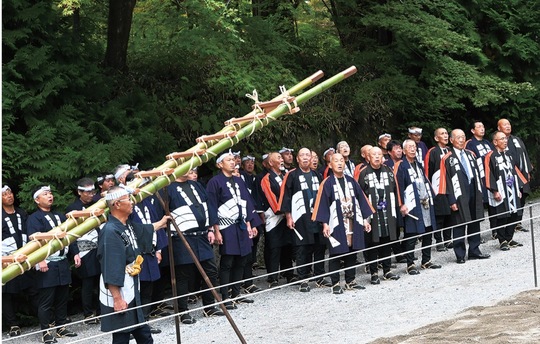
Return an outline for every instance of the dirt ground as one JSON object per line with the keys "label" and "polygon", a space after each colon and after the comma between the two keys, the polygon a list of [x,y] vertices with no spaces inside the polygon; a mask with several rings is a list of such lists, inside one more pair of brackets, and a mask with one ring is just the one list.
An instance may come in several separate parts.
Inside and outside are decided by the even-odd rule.
{"label": "dirt ground", "polygon": [[540,343],[540,290],[531,290],[520,293],[515,297],[490,307],[471,307],[451,320],[435,323],[418,329],[405,335],[401,335],[390,338],[383,338],[370,342],[374,344],[419,343],[487,343],[491,344],[508,343]]}

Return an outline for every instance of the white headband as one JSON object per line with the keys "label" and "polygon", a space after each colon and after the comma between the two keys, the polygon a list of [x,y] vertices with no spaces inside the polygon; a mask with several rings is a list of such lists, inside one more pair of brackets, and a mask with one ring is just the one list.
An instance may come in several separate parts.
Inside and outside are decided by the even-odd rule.
{"label": "white headband", "polygon": [[278,152],[281,154],[288,151],[292,153],[293,151],[294,153],[294,150],[289,148],[283,147],[282,146],[282,150],[281,148]]}
{"label": "white headband", "polygon": [[127,171],[131,169],[132,168],[128,165],[121,165],[118,170],[114,175],[115,179],[117,180]]}
{"label": "white headband", "polygon": [[380,140],[385,137],[387,137],[391,139],[391,135],[387,133],[385,133],[381,135],[378,137],[378,140]]}
{"label": "white headband", "polygon": [[94,191],[95,189],[94,185],[90,185],[92,186],[83,187],[85,186],[78,186],[77,189],[81,191]]}
{"label": "white headband", "polygon": [[240,156],[241,155],[241,151],[236,151],[238,152],[232,152],[233,156]]}
{"label": "white headband", "polygon": [[263,154],[262,156],[262,160],[266,160],[268,158],[269,154]]}
{"label": "white headband", "polygon": [[108,192],[105,196],[105,200],[110,201],[118,199],[124,196],[129,195],[133,192],[127,188],[122,186],[119,187],[121,188],[112,193]]}
{"label": "white headband", "polygon": [[36,191],[33,195],[33,199],[36,199],[41,193],[46,192],[50,192],[51,190],[50,186],[42,186],[41,188]]}
{"label": "white headband", "polygon": [[229,151],[223,154],[217,158],[216,163],[219,163],[223,161],[225,157],[230,156],[228,155],[232,155],[234,158],[234,154],[233,154],[230,149]]}
{"label": "white headband", "polygon": [[108,174],[104,176],[101,176],[97,177],[97,182],[99,183],[105,180],[109,179],[113,179],[114,177],[114,175],[112,174]]}
{"label": "white headband", "polygon": [[8,185],[4,185],[2,188],[2,193],[6,192],[7,190],[11,190],[11,189]]}
{"label": "white headband", "polygon": [[323,157],[324,157],[330,152],[331,152],[335,153],[335,149],[332,147],[328,148],[325,152],[324,150]]}
{"label": "white headband", "polygon": [[410,134],[417,134],[421,135],[422,133],[422,128],[409,128],[408,131]]}
{"label": "white headband", "polygon": [[250,160],[253,161],[255,161],[255,157],[251,156],[247,155],[249,156],[246,156],[242,158],[242,162]]}

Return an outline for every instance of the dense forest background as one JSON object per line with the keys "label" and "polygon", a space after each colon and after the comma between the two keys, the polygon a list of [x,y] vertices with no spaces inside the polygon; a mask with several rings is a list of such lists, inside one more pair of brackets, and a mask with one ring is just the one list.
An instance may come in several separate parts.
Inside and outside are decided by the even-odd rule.
{"label": "dense forest background", "polygon": [[2,176],[4,183],[10,183],[27,209],[31,206],[30,190],[41,183],[53,185],[60,209],[73,200],[76,179],[112,170],[118,163],[139,163],[144,170],[163,163],[165,154],[193,147],[195,137],[219,131],[225,119],[242,116],[251,110],[252,101],[244,96],[256,89],[263,100],[268,100],[279,93],[278,85],[291,86],[320,69],[329,77],[355,64],[359,73],[302,106],[300,113],[277,122],[234,147],[257,156],[283,146],[296,148],[307,146],[321,152],[345,138],[352,146],[356,158],[361,144],[375,143],[377,135],[387,132],[402,140],[409,125],[424,127],[424,140],[431,146],[433,129],[439,127],[467,129],[473,117],[482,120],[490,134],[499,118],[507,117],[513,125],[513,132],[525,140],[534,164],[538,167],[540,123],[540,1],[520,0],[228,0],[54,0],[2,0],[3,19],[2,34]]}

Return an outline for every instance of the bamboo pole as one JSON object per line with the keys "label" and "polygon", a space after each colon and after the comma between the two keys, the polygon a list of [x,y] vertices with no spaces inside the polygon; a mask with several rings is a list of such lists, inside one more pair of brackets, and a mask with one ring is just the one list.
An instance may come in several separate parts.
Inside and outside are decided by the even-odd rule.
{"label": "bamboo pole", "polygon": [[[177,177],[185,174],[191,169],[201,165],[217,155],[224,150],[233,146],[243,139],[249,136],[266,125],[291,111],[291,105],[295,107],[303,103],[356,73],[356,67],[353,66],[303,93],[297,96],[294,104],[287,104],[283,103],[267,114],[265,118],[256,120],[245,125],[235,124],[236,135],[222,139],[208,147],[209,142],[202,142],[189,150],[194,152],[192,159],[182,158],[175,160],[170,159],[157,168],[158,170],[174,168],[174,172],[170,176],[165,175],[157,177],[141,189],[138,194],[132,196],[137,203],[174,181]],[[28,270],[34,265],[43,260],[49,255],[59,250],[102,223],[101,217],[94,216],[85,220],[77,219],[69,219],[58,227],[64,231],[68,231],[68,235],[63,240],[52,240],[41,247],[42,243],[34,242],[29,243],[13,254],[27,254],[27,260],[23,263],[13,263],[2,270],[2,284],[8,283],[12,279]],[[322,76],[322,72],[318,72],[296,85],[288,91],[289,94],[302,90]],[[105,209],[104,217],[109,213],[105,201],[102,199],[88,209]],[[135,188],[142,183],[143,179],[137,179],[128,185]],[[205,149],[205,153],[201,155],[196,154],[196,149]],[[222,131],[233,131],[228,127],[224,127]]]}

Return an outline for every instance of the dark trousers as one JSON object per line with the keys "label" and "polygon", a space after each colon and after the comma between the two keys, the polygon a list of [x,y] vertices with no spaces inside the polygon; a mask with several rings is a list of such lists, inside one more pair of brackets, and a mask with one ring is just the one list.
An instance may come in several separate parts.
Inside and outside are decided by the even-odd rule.
{"label": "dark trousers", "polygon": [[[83,311],[84,317],[93,316],[96,309],[95,304],[97,304],[97,296],[95,296],[94,291],[99,289],[99,275],[95,275],[97,276],[93,276],[82,278],[81,283],[81,300]],[[99,311],[96,311],[96,314],[99,314]]]}
{"label": "dark trousers", "polygon": [[357,256],[356,254],[349,254],[343,257],[335,258],[335,257],[340,255],[330,255],[329,266],[329,272],[335,272],[330,275],[332,285],[338,284],[340,280],[340,273],[336,271],[341,269],[341,261],[345,262],[344,263],[344,267],[349,269],[345,270],[345,282],[348,283],[352,282],[355,278],[356,274],[356,268],[354,267],[356,262]]}
{"label": "dark trousers", "polygon": [[[16,303],[17,294],[9,292],[4,292],[6,293],[2,293],[2,313],[3,321],[4,328],[8,329],[13,326],[18,326],[19,324],[16,314],[16,309],[20,311],[20,307]],[[34,314],[38,309],[38,290],[33,287],[30,287],[20,291],[19,296],[24,295],[28,297],[29,303],[32,305],[30,314]]]}
{"label": "dark trousers", "polygon": [[143,314],[145,319],[147,320],[149,319],[149,315],[152,309],[152,306],[147,304],[152,303],[152,299],[154,282],[150,281],[140,281],[140,292],[141,304],[143,305],[147,305],[142,308]]}
{"label": "dark trousers", "polygon": [[56,326],[67,324],[67,305],[69,297],[69,285],[63,285],[61,286],[57,286],[39,289],[38,294],[38,317],[41,329],[45,330],[49,328],[49,324],[55,322]]}
{"label": "dark trousers", "polygon": [[[440,243],[444,240],[448,245],[451,241],[452,237],[452,229],[450,226],[450,216],[448,215],[436,215],[436,223],[438,230],[432,234],[435,239],[436,243]],[[441,228],[442,230],[442,235],[441,232]]]}
{"label": "dark trousers", "polygon": [[150,331],[150,327],[147,325],[142,325],[142,326],[132,329],[130,332],[124,333],[117,332],[112,334],[113,339],[112,344],[128,344],[130,340],[130,334],[132,334],[135,339],[137,344],[150,344],[154,342]]}
{"label": "dark trousers", "polygon": [[[291,245],[287,245],[282,247],[266,248],[267,257],[266,262],[267,271],[270,275],[268,279],[278,281],[278,271],[292,268],[292,250]],[[283,276],[288,277],[292,277],[294,274],[292,270],[289,270],[282,273]]]}
{"label": "dark trousers", "polygon": [[[320,243],[317,239],[315,245],[314,243],[314,248],[313,257],[315,262],[313,265],[313,273],[314,277],[316,277],[325,274],[325,256],[327,248],[325,243]],[[322,236],[322,234],[316,234],[319,236],[319,240]]]}
{"label": "dark trousers", "polygon": [[497,225],[497,232],[499,243],[503,243],[504,241],[509,242],[513,239],[515,229],[516,225],[516,221],[518,221],[518,213],[512,213],[509,217],[501,218],[497,218],[496,227]]}
{"label": "dark trousers", "polygon": [[[425,264],[431,260],[431,254],[432,234],[432,226],[426,228],[426,232],[420,236],[422,244],[422,257],[421,264]],[[405,237],[405,250],[406,252],[405,257],[407,261],[407,266],[410,266],[414,264],[414,250],[416,242],[418,239],[416,233],[409,233],[405,232],[404,239]]]}
{"label": "dark trousers", "polygon": [[378,264],[377,259],[380,258],[382,259],[381,263],[383,267],[383,273],[389,272],[391,268],[391,260],[390,258],[391,254],[390,237],[380,237],[378,243],[373,242],[370,234],[365,235],[366,241],[366,246],[367,250],[365,251],[367,262],[369,262],[369,268],[371,274],[377,274],[378,270]]}
{"label": "dark trousers", "polygon": [[492,229],[492,233],[493,237],[497,232],[497,228],[496,230],[497,224],[497,218],[496,213],[493,207],[490,207],[488,204],[488,207],[487,207],[489,219],[490,227]]}
{"label": "dark trousers", "polygon": [[[244,272],[244,268],[249,255],[244,256],[236,255],[222,255],[220,261],[219,276],[221,285],[225,285],[233,282],[237,282],[241,280]],[[234,297],[238,296],[240,293],[240,287],[239,282],[231,285],[222,287],[220,290],[222,299],[225,299],[229,298],[229,294],[228,290],[231,289],[232,291],[231,295]]]}
{"label": "dark trousers", "polygon": [[[200,285],[200,281],[201,279],[200,274],[195,264],[183,264],[175,265],[176,284],[177,294],[179,296],[178,303],[178,307],[179,311],[186,311],[188,307],[186,294],[190,292],[189,287],[190,281],[196,281],[196,284]],[[217,281],[218,273],[216,264],[213,258],[200,262],[202,267],[213,287],[217,287]],[[211,305],[215,303],[215,299],[211,291],[209,290],[202,293],[203,306]],[[204,286],[203,289],[208,289],[208,286]]]}
{"label": "dark trousers", "polygon": [[310,265],[313,261],[314,249],[314,244],[308,245],[301,245],[297,246],[296,252],[297,252],[296,260],[298,277],[301,279],[304,279],[309,277],[312,271]]}
{"label": "dark trousers", "polygon": [[257,236],[253,238],[252,254],[248,255],[247,258],[246,263],[244,268],[243,279],[249,279],[242,284],[246,288],[254,284],[252,279],[253,275],[253,264],[256,262],[257,258],[257,247],[259,240],[261,234],[258,232]]}

